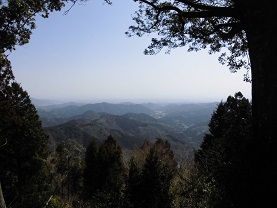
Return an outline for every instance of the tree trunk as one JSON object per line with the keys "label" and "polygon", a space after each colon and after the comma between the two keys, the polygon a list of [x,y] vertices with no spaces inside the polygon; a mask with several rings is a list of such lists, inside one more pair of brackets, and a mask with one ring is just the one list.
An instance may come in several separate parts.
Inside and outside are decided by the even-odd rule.
{"label": "tree trunk", "polygon": [[249,175],[251,187],[251,198],[249,199],[252,203],[251,207],[271,207],[266,205],[274,204],[275,197],[276,181],[277,172],[276,171],[277,157],[276,153],[277,141],[277,69],[276,61],[277,57],[277,40],[275,32],[276,8],[276,3],[270,0],[266,1],[247,0],[248,7],[245,11],[245,19],[246,31],[249,44],[249,52],[251,65],[252,81],[252,101],[253,123],[253,142],[250,148],[252,165],[252,170],[251,175]]}
{"label": "tree trunk", "polygon": [[3,194],[1,184],[1,180],[0,183],[0,208],[6,208],[5,202]]}

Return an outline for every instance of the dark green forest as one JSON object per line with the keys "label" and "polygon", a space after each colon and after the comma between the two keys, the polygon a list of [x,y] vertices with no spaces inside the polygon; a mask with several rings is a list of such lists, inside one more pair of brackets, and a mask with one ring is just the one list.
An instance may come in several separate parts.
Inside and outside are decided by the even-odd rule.
{"label": "dark green forest", "polygon": [[[67,13],[79,0],[46,0],[42,1],[32,0],[12,0],[0,1],[0,207],[21,207],[185,207],[198,207],[232,208],[243,207],[270,207],[275,201],[276,176],[277,98],[276,42],[275,25],[277,4],[275,0],[175,0],[133,0],[139,6],[133,17],[134,23],[126,34],[130,36],[136,35],[157,34],[144,53],[152,55],[156,54],[164,48],[171,49],[186,46],[192,51],[208,48],[210,54],[219,53],[219,62],[228,66],[233,73],[242,68],[246,68],[245,81],[250,81],[252,86],[252,99],[251,104],[239,91],[218,104],[211,117],[209,124],[209,132],[206,133],[200,146],[194,150],[192,158],[180,161],[173,153],[170,142],[162,138],[158,138],[154,141],[145,140],[142,146],[136,148],[129,154],[125,154],[116,137],[111,133],[102,143],[96,142],[97,138],[91,138],[86,147],[71,139],[56,144],[55,148],[49,148],[49,139],[43,128],[36,109],[27,93],[15,79],[8,55],[18,47],[27,44],[35,27],[36,15],[47,19],[52,11],[59,11],[69,2],[71,6]],[[106,3],[111,4],[111,0],[105,0]],[[220,51],[227,48],[227,53]]]}
{"label": "dark green forest", "polygon": [[[193,157],[181,160],[176,157],[169,142],[161,138],[156,138],[155,142],[145,141],[141,146],[126,154],[118,144],[114,136],[110,135],[101,143],[92,137],[88,145],[84,146],[69,138],[57,144],[54,149],[49,149],[49,142],[47,134],[43,130],[39,116],[27,93],[9,76],[2,74],[7,85],[2,87],[4,93],[10,92],[0,99],[6,104],[1,103],[1,118],[5,124],[1,128],[1,150],[0,159],[1,169],[0,176],[3,195],[7,207],[152,207],[238,207],[241,199],[249,190],[243,180],[249,173],[247,151],[251,130],[251,103],[238,92],[233,96],[229,96],[226,101],[219,103],[211,117],[209,124],[209,133],[206,134],[200,147],[194,151]],[[245,191],[242,196],[237,193],[241,188]]]}

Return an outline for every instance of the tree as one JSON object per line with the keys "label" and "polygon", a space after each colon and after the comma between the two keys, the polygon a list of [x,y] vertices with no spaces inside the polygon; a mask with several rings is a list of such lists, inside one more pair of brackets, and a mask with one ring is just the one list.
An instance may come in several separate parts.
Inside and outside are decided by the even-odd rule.
{"label": "tree", "polygon": [[[12,0],[4,1],[0,0],[0,62],[1,74],[4,67],[9,68],[10,72],[12,70],[11,65],[6,54],[16,49],[16,46],[21,46],[27,44],[30,40],[32,32],[36,27],[36,19],[38,15],[44,18],[48,18],[50,13],[54,11],[60,11],[67,3],[71,2],[72,6],[64,13],[68,13],[71,8],[78,2],[88,1],[86,0],[25,0],[27,1],[19,0]],[[110,0],[104,0],[106,3],[111,4]]]}
{"label": "tree", "polygon": [[[4,54],[0,54],[0,94],[1,92],[0,96],[3,98],[4,98],[6,93],[10,94],[9,91],[9,87],[11,80],[13,80],[14,77],[12,73],[11,68],[10,62],[6,57]],[[1,182],[1,177],[0,180],[0,207],[6,208],[5,200],[3,194]],[[7,143],[7,138],[4,138],[0,137],[0,151]],[[2,99],[0,101],[0,105],[5,105],[7,101],[8,100]],[[5,120],[4,118],[1,119]],[[1,134],[1,129],[0,132]]]}
{"label": "tree", "polygon": [[[276,94],[277,88],[277,73],[275,65],[276,50],[277,46],[276,36],[274,31],[275,25],[273,20],[277,17],[276,7],[277,2],[273,0],[260,1],[256,0],[179,0],[173,1],[169,0],[133,0],[139,3],[139,9],[134,17],[136,25],[130,27],[129,35],[136,35],[141,36],[146,33],[151,33],[156,32],[161,38],[153,38],[151,44],[145,52],[148,54],[153,54],[165,47],[169,49],[189,45],[189,51],[195,51],[209,47],[211,53],[223,51],[219,58],[220,63],[227,63],[231,71],[234,72],[245,66],[248,71],[251,65],[252,99],[253,129],[252,143],[249,147],[252,151],[253,178],[248,183],[252,183],[253,189],[256,190],[251,198],[257,199],[261,203],[270,202],[274,199],[273,192],[274,188],[277,184],[276,178],[277,160],[275,149],[277,141],[277,112],[276,108],[277,104]],[[257,206],[257,201],[252,206]],[[246,74],[245,80],[249,80]],[[248,53],[250,61],[248,64]],[[256,189],[257,185],[260,189]]]}
{"label": "tree", "polygon": [[[42,130],[35,108],[31,103],[30,99],[26,91],[24,91],[19,84],[15,82],[11,64],[5,52],[14,50],[16,45],[23,45],[28,42],[31,34],[31,30],[35,28],[35,21],[34,17],[39,13],[46,18],[50,11],[57,10],[62,4],[58,1],[15,1],[0,1],[0,93],[0,161],[1,168],[0,173],[0,179],[5,197],[8,205],[13,201],[13,206],[20,204],[26,206],[26,198],[28,191],[31,198],[31,192],[35,193],[34,189],[36,182],[42,183],[36,177],[42,168],[42,160],[46,157],[45,146],[48,140]],[[4,200],[1,201],[1,206],[6,206],[2,204]]]}
{"label": "tree", "polygon": [[[34,115],[34,120],[30,120],[29,125],[35,123],[33,129],[39,128],[36,122],[38,121],[35,111],[26,92],[15,82],[10,61],[8,59],[7,53],[13,51],[17,45],[23,45],[29,42],[32,31],[36,27],[35,22],[37,16],[40,16],[44,18],[48,18],[49,14],[54,11],[60,11],[62,7],[71,1],[72,5],[65,13],[67,13],[79,0],[27,0],[26,1],[18,0],[14,0],[4,1],[0,0],[0,78],[0,137],[1,159],[7,155],[5,155],[10,149],[10,137],[13,137],[15,132],[25,134],[27,129],[32,130],[31,126],[26,127],[26,129],[21,129],[21,124],[26,125],[24,116],[30,113],[30,115]],[[0,180],[5,189],[9,181],[2,181],[2,174]],[[35,148],[30,150],[30,155],[38,150]],[[4,200],[1,195],[1,206],[3,206]],[[44,150],[37,155],[38,156],[44,154]],[[110,5],[110,0],[103,0]],[[37,172],[37,167],[34,167],[34,172]],[[15,184],[9,184],[10,189]],[[6,170],[1,167],[1,171],[5,172]],[[23,149],[28,153],[28,149],[22,148]],[[18,172],[20,172],[20,166],[18,166]],[[22,111],[17,107],[22,107]],[[34,134],[38,133],[39,132],[33,131]],[[24,114],[24,109],[27,110]],[[9,164],[12,166],[15,164]],[[87,1],[85,0],[80,0],[81,1]],[[3,161],[4,163],[8,161]]]}
{"label": "tree", "polygon": [[[88,0],[25,0],[27,1],[19,0],[14,0],[4,1],[0,0],[0,5],[0,53],[3,53],[7,51],[11,51],[15,50],[15,46],[20,45],[24,45],[28,43],[33,29],[37,28],[35,23],[37,15],[44,18],[48,18],[50,13],[54,11],[60,11],[67,3],[71,3],[71,7],[65,12],[65,14],[78,2],[83,2]],[[105,3],[111,4],[110,0],[104,0]]]}
{"label": "tree", "polygon": [[35,16],[39,15],[45,18],[49,17],[49,13],[54,11],[58,11],[70,0],[59,0],[55,1],[49,0],[43,1],[27,0],[29,1],[15,0],[8,1],[0,1],[0,17],[1,27],[0,37],[1,41],[0,45],[1,53],[14,50],[16,45],[23,45],[29,42],[32,31],[36,27],[35,22]]}
{"label": "tree", "polygon": [[195,156],[195,161],[200,171],[206,178],[206,182],[213,184],[217,187],[210,199],[210,207],[245,207],[249,204],[247,195],[252,191],[246,182],[248,177],[250,177],[249,154],[249,148],[248,150],[251,134],[251,104],[239,91],[234,97],[230,96],[228,97],[226,102],[221,102],[213,114],[209,123],[209,132],[211,133],[206,134],[199,150],[196,151]]}
{"label": "tree", "polygon": [[28,207],[32,203],[41,203],[41,200],[47,192],[49,185],[44,183],[47,176],[44,167],[44,162],[48,153],[47,149],[48,139],[42,128],[37,112],[28,95],[14,79],[12,72],[10,69],[10,63],[5,58],[1,59],[0,78],[0,145],[1,152],[0,157],[0,179],[6,203],[8,206],[12,202],[12,206]]}
{"label": "tree", "polygon": [[98,152],[95,142],[91,142],[87,149],[85,160],[86,166],[84,172],[84,183],[86,194],[86,198],[91,202],[91,206],[96,207],[102,206],[103,207],[123,207],[123,192],[125,184],[126,176],[126,171],[125,166],[123,161],[123,157],[121,147],[117,145],[116,140],[110,134],[107,139],[100,146]]}
{"label": "tree", "polygon": [[214,202],[210,199],[214,199],[218,200],[218,198],[210,197],[215,195],[216,188],[214,182],[209,178],[200,172],[196,165],[190,161],[179,165],[181,166],[178,169],[178,175],[174,181],[175,190],[177,197],[175,200],[176,207],[189,208],[213,207]]}
{"label": "tree", "polygon": [[82,189],[82,180],[83,162],[82,157],[85,150],[82,145],[78,144],[75,140],[69,139],[66,141],[58,144],[55,151],[48,156],[47,160],[47,164],[49,171],[51,174],[51,181],[52,191],[48,201],[48,204],[53,202],[53,199],[59,199],[65,203],[71,203],[71,204],[75,203],[80,202],[80,198]]}
{"label": "tree", "polygon": [[87,199],[91,197],[96,191],[97,176],[98,174],[97,172],[98,168],[98,164],[97,160],[98,154],[98,148],[95,139],[93,139],[89,144],[86,149],[85,158],[85,166],[83,174],[83,179],[84,189],[85,195]]}
{"label": "tree", "polygon": [[171,207],[172,198],[170,193],[171,183],[176,171],[177,164],[175,160],[174,155],[172,151],[168,142],[158,138],[154,145],[146,141],[142,147],[136,151],[131,159],[130,163],[128,185],[127,192],[129,200],[130,206],[128,207],[133,207],[137,208],[144,207]]}

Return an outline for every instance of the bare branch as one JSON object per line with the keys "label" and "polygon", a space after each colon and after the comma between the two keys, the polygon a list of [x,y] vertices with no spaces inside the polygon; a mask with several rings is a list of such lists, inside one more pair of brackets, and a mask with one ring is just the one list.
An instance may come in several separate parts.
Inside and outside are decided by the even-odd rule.
{"label": "bare branch", "polygon": [[67,15],[69,12],[74,6],[78,0],[74,0],[72,4],[69,9],[64,12],[64,15]]}

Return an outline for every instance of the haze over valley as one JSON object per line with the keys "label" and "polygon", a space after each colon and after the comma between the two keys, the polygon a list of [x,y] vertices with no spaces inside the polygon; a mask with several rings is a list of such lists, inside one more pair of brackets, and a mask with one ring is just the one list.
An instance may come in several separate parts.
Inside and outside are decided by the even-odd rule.
{"label": "haze over valley", "polygon": [[88,104],[68,103],[47,105],[43,100],[32,99],[37,108],[45,132],[49,135],[51,146],[54,147],[59,143],[71,139],[76,141],[86,147],[93,138],[99,143],[103,141],[110,135],[114,136],[122,148],[127,152],[141,146],[145,140],[154,141],[158,138],[165,139],[169,141],[177,157],[183,157],[194,149],[198,148],[203,138],[204,134],[208,132],[208,123],[210,118],[218,103],[217,102],[201,103],[166,104],[144,103],[139,104],[131,103],[107,103],[107,102]]}

